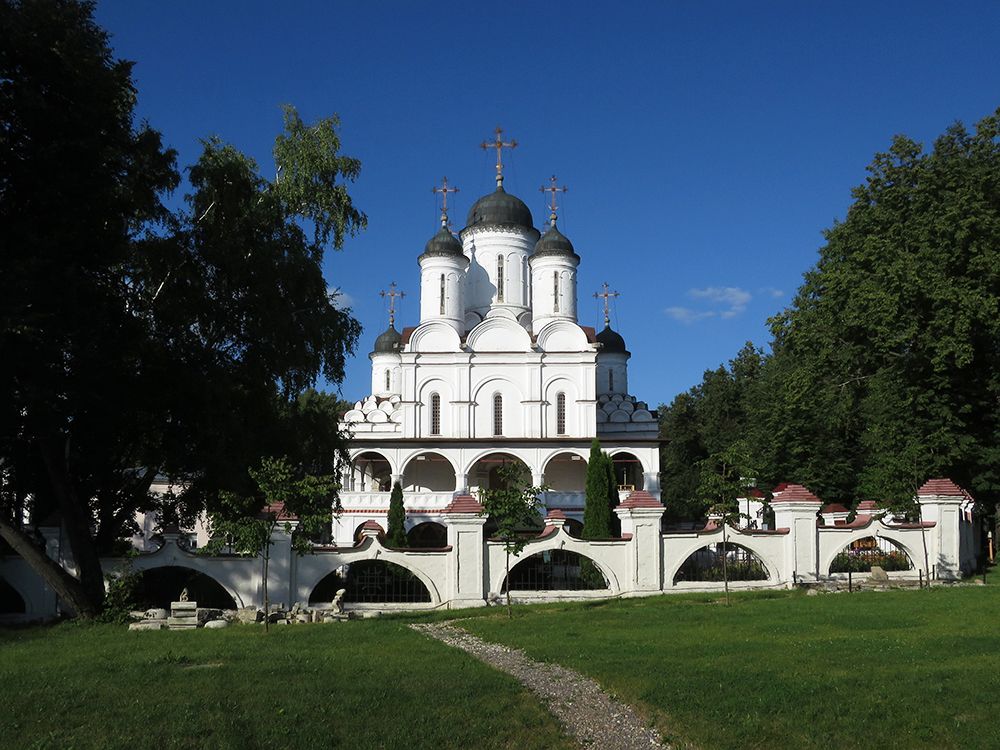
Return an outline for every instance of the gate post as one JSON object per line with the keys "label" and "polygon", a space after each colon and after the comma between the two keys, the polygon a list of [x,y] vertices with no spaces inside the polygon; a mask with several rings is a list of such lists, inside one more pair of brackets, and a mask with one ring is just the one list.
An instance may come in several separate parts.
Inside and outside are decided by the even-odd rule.
{"label": "gate post", "polygon": [[483,528],[487,519],[482,513],[484,507],[468,494],[456,494],[450,504],[443,510],[447,531],[447,540],[450,547],[447,563],[447,579],[442,587],[449,608],[485,606],[484,585],[484,549]]}
{"label": "gate post", "polygon": [[801,485],[789,484],[784,491],[775,496],[771,503],[775,516],[775,528],[789,528],[782,564],[781,578],[786,581],[807,580],[818,580],[825,572],[818,569],[819,560],[817,514],[822,506],[822,501]]}
{"label": "gate post", "polygon": [[[962,573],[961,544],[961,517],[962,507],[969,499],[968,494],[949,479],[930,479],[917,491],[917,500],[920,506],[922,519],[927,526],[921,533],[927,533],[932,543],[928,547],[928,556],[932,565],[936,566],[936,570],[938,578],[951,579],[960,578]],[[923,560],[918,561],[914,560],[916,567],[923,568]]]}
{"label": "gate post", "polygon": [[643,489],[630,493],[626,500],[615,508],[615,512],[621,520],[622,535],[631,534],[630,547],[628,554],[628,577],[623,576],[618,579],[624,594],[646,594],[662,591],[663,547],[661,529],[661,518],[666,508],[648,492]]}

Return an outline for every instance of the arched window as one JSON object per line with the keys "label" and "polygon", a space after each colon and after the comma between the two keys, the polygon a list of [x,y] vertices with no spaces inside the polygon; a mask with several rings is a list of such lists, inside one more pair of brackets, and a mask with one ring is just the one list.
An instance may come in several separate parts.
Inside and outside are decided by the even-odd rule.
{"label": "arched window", "polygon": [[608,386],[609,392],[614,392],[614,374],[613,370],[609,368],[608,373]]}
{"label": "arched window", "polygon": [[431,397],[430,431],[431,435],[441,435],[441,430],[440,395],[434,392]]}
{"label": "arched window", "polygon": [[565,393],[559,393],[556,398],[556,431],[558,435],[566,435],[566,398]]}
{"label": "arched window", "polygon": [[504,257],[501,255],[497,255],[497,274],[496,278],[497,280],[496,284],[497,290],[497,302],[504,302]]}
{"label": "arched window", "polygon": [[493,395],[493,436],[501,436],[503,433],[503,399],[501,394],[498,393]]}
{"label": "arched window", "polygon": [[385,372],[385,390],[388,391],[391,389],[390,376],[390,371],[387,369]]}
{"label": "arched window", "polygon": [[440,278],[440,295],[439,311],[441,315],[444,315],[446,311],[445,304],[445,292],[446,286],[445,279],[445,275],[441,273]]}
{"label": "arched window", "polygon": [[559,299],[560,295],[559,288],[559,272],[554,270],[553,275],[553,312],[559,313],[560,307]]}

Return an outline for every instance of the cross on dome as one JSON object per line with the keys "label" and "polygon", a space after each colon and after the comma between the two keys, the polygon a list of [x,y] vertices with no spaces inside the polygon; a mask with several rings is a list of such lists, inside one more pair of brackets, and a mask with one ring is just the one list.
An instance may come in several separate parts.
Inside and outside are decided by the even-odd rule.
{"label": "cross on dome", "polygon": [[603,303],[604,323],[606,327],[610,327],[609,301],[610,299],[619,297],[620,293],[617,291],[610,292],[607,282],[602,283],[603,291],[600,293],[594,293],[594,299],[603,299]]}
{"label": "cross on dome", "polygon": [[515,149],[518,144],[516,140],[512,139],[508,142],[503,141],[502,136],[503,130],[498,126],[495,130],[495,139],[492,141],[484,141],[479,146],[484,150],[495,148],[497,153],[496,174],[497,189],[502,189],[503,179],[502,149],[505,148]]}
{"label": "cross on dome", "polygon": [[395,305],[395,301],[397,298],[402,299],[407,295],[402,291],[397,291],[397,286],[395,281],[392,281],[389,286],[389,291],[383,290],[379,292],[380,296],[384,299],[388,296],[389,300],[389,318],[390,328],[394,327]]}
{"label": "cross on dome", "polygon": [[564,193],[568,192],[568,186],[557,187],[557,178],[553,174],[550,179],[550,187],[545,187],[544,185],[539,188],[542,193],[548,192],[551,194],[550,203],[550,222],[553,227],[556,223],[558,206],[557,207],[556,198],[557,193]]}
{"label": "cross on dome", "polygon": [[447,214],[448,210],[447,201],[449,193],[456,193],[460,191],[458,187],[449,188],[447,177],[442,177],[442,184],[440,188],[436,186],[432,188],[432,193],[437,194],[442,194],[442,208],[441,221],[442,227],[448,228],[448,219]]}

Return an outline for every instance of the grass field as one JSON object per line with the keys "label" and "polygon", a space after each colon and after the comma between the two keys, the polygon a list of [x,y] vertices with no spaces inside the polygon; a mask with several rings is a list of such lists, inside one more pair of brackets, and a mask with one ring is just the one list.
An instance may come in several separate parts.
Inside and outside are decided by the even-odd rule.
{"label": "grass field", "polygon": [[[472,615],[458,624],[485,638],[522,647],[534,658],[562,663],[595,677],[603,686],[638,709],[680,748],[1000,748],[1000,586],[814,596],[782,592],[737,595],[728,609],[714,596],[696,595],[518,608],[512,621],[500,609],[434,614],[430,619]],[[269,635],[252,625],[217,631],[130,633],[119,627],[65,625],[0,632],[0,748],[180,747],[557,748],[569,746],[554,722],[517,683],[464,655],[406,629],[410,617],[319,626],[274,627]]]}
{"label": "grass field", "polygon": [[521,610],[516,619],[476,618],[460,624],[486,639],[522,647],[535,659],[560,663],[595,677],[604,687],[640,709],[671,741],[706,748],[1000,748],[1000,586],[826,595],[813,597],[787,593],[738,595],[728,609],[714,596],[667,597]]}
{"label": "grass field", "polygon": [[64,626],[0,632],[0,748],[318,748],[569,748],[557,724],[518,683],[459,652],[412,632],[400,621],[386,620],[272,629],[269,634],[251,626],[189,632],[126,632],[122,626]]}

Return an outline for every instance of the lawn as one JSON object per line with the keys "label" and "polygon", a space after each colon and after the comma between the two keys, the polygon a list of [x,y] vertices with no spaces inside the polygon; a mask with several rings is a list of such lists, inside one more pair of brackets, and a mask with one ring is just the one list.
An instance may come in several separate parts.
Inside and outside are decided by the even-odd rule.
{"label": "lawn", "polygon": [[460,625],[486,639],[520,647],[536,659],[561,663],[590,675],[656,723],[664,737],[680,745],[707,748],[845,748],[849,747],[1000,748],[1000,586],[807,596],[798,593],[742,594],[727,608],[714,596],[675,596],[519,609],[513,621],[497,616],[466,620]]}
{"label": "lawn", "polygon": [[326,625],[274,627],[268,635],[255,626],[188,632],[127,632],[122,626],[61,626],[0,632],[0,748],[480,748],[569,748],[557,724],[518,683],[459,652],[412,632],[396,619]]}

